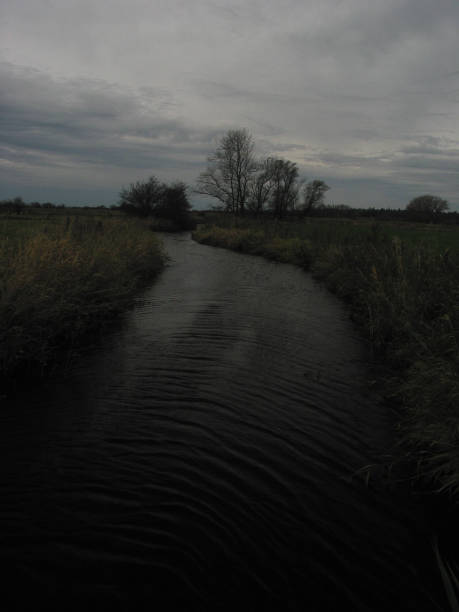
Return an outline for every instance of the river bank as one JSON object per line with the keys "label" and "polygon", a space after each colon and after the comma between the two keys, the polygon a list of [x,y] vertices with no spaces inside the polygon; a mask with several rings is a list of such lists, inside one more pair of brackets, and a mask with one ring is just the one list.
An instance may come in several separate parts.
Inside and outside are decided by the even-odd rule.
{"label": "river bank", "polygon": [[434,245],[408,234],[401,237],[383,224],[312,220],[298,223],[226,219],[226,227],[206,226],[200,228],[192,235],[198,242],[263,256],[277,261],[294,263],[308,270],[348,304],[352,318],[370,341],[377,358],[390,367],[392,374],[383,384],[384,392],[399,409],[396,437],[402,459],[410,466],[412,478],[428,490],[444,493],[456,501],[459,493],[459,450],[458,443],[459,417],[457,410],[459,395],[459,269],[457,254],[439,244]]}
{"label": "river bank", "polygon": [[85,335],[98,329],[128,306],[136,292],[156,275],[162,268],[165,258],[160,242],[146,224],[138,220],[92,215],[91,216],[56,214],[51,216],[43,214],[29,218],[6,216],[0,218],[0,377],[4,388],[25,377],[41,377],[56,361],[69,353]]}

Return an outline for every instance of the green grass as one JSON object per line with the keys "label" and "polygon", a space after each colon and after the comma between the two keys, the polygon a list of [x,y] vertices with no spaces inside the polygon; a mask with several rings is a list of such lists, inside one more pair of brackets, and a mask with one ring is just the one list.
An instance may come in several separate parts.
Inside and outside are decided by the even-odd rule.
{"label": "green grass", "polygon": [[193,235],[197,241],[298,264],[309,270],[349,304],[351,315],[369,339],[378,358],[391,368],[392,375],[386,382],[386,392],[399,408],[398,439],[400,451],[415,469],[415,476],[430,488],[446,492],[456,499],[459,494],[459,228],[385,222],[376,224],[368,221],[313,219],[298,223],[233,219],[225,218],[221,226],[203,226]]}
{"label": "green grass", "polygon": [[158,273],[164,261],[161,244],[145,223],[135,220],[98,215],[69,216],[65,214],[41,215],[32,216],[0,216],[0,379],[4,384],[24,375],[41,375],[54,361],[58,352],[75,344],[89,331],[97,328],[129,305],[135,292]]}

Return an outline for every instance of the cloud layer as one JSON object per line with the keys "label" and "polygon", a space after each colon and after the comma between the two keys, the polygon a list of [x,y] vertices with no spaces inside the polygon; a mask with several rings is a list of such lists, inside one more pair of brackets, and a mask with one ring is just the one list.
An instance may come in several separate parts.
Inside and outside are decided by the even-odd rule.
{"label": "cloud layer", "polygon": [[0,83],[0,198],[20,194],[27,199],[47,199],[77,203],[114,203],[121,186],[153,174],[164,180],[180,179],[193,183],[225,129],[246,126],[253,134],[260,154],[276,154],[297,162],[304,177],[325,179],[330,185],[329,201],[354,205],[403,206],[413,197],[427,191],[446,198],[455,206],[459,204],[459,73],[457,31],[459,23],[459,4],[454,0],[388,0],[369,3],[365,0],[277,1],[199,1],[192,3],[179,0],[94,3],[87,0],[63,0],[58,4],[47,0],[3,0],[0,18]]}

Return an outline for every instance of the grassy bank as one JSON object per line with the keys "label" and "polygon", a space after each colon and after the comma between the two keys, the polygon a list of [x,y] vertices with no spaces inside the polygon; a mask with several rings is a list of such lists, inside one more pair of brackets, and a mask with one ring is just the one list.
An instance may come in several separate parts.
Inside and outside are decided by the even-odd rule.
{"label": "grassy bank", "polygon": [[459,229],[421,225],[375,224],[369,221],[311,219],[303,222],[245,221],[225,219],[225,227],[205,226],[195,231],[194,238],[200,242],[264,256],[278,261],[295,263],[309,270],[349,304],[351,315],[370,340],[379,359],[391,368],[392,376],[386,383],[386,393],[394,399],[399,409],[398,442],[410,465],[415,466],[416,476],[433,489],[443,491],[458,499],[459,481]]}
{"label": "grassy bank", "polygon": [[135,220],[93,214],[89,215],[68,216],[63,213],[16,216],[0,216],[0,379],[4,385],[23,375],[42,375],[62,349],[66,350],[79,341],[87,332],[95,329],[128,306],[135,292],[161,269],[164,259],[160,243],[145,223]]}

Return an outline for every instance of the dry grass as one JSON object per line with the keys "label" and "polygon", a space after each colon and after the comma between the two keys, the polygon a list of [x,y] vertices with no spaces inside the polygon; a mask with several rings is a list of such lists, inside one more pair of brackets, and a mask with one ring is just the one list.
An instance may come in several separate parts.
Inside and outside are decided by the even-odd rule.
{"label": "dry grass", "polygon": [[162,266],[164,257],[159,242],[151,231],[139,221],[130,220],[63,217],[50,221],[42,218],[35,220],[0,220],[0,370],[2,379],[13,377],[25,371],[44,371],[58,350],[75,342],[85,333],[127,306],[137,288],[154,276]]}

